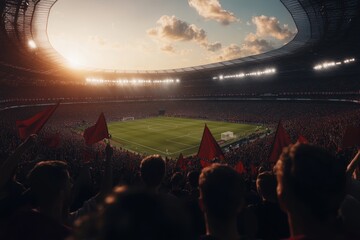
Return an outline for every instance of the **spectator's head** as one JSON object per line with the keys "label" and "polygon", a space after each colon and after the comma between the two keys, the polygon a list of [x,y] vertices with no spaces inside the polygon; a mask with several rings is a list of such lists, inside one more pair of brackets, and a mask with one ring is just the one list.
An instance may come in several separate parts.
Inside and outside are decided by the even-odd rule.
{"label": "spectator's head", "polygon": [[182,174],[178,172],[177,172],[172,175],[171,180],[170,182],[173,189],[177,189],[181,187],[183,183],[184,179]]}
{"label": "spectator's head", "polygon": [[220,164],[214,164],[203,169],[200,175],[199,181],[200,197],[200,202],[207,217],[219,220],[226,222],[235,218],[240,211],[244,203],[245,187],[244,181],[240,175],[232,168],[226,165]]}
{"label": "spectator's head", "polygon": [[141,161],[140,170],[141,178],[147,187],[154,188],[160,186],[165,174],[165,163],[161,156],[159,155],[152,155],[145,158]]}
{"label": "spectator's head", "polygon": [[39,206],[51,204],[56,201],[62,200],[63,201],[67,201],[69,198],[72,186],[71,180],[66,163],[59,161],[43,161],[36,164],[34,168],[31,171],[28,176],[30,186],[30,190],[33,197],[36,202]]}
{"label": "spectator's head", "polygon": [[321,148],[305,144],[295,144],[285,149],[276,165],[276,171],[278,183],[277,190],[277,194],[282,208],[289,214],[300,215],[307,211],[315,219],[319,221],[325,221],[336,216],[340,205],[344,197],[346,180],[345,173],[345,166],[331,154]]}
{"label": "spectator's head", "polygon": [[181,204],[178,204],[177,199],[167,198],[163,195],[159,195],[144,189],[135,189],[124,187],[117,187],[114,192],[105,199],[105,204],[100,213],[88,221],[82,222],[82,231],[78,231],[82,236],[78,237],[81,239],[101,239],[105,240],[126,239],[143,240],[141,239],[158,240],[184,240],[191,239],[190,230],[190,221]]}
{"label": "spectator's head", "polygon": [[257,176],[256,185],[257,191],[263,200],[264,200],[272,202],[277,202],[277,197],[276,192],[277,184],[276,177],[272,172],[268,171],[264,171]]}
{"label": "spectator's head", "polygon": [[188,173],[187,178],[188,182],[192,189],[197,189],[199,184],[199,177],[200,173],[197,171],[192,171]]}

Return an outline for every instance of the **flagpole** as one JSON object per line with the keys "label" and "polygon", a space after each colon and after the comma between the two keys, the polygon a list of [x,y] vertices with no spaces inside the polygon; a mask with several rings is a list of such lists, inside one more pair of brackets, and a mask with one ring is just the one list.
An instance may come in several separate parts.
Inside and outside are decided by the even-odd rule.
{"label": "flagpole", "polygon": [[272,152],[274,148],[275,140],[276,142],[276,137],[278,133],[279,127],[281,123],[282,120],[280,119],[278,123],[274,138],[272,143],[271,148],[268,155],[267,161],[268,163]]}

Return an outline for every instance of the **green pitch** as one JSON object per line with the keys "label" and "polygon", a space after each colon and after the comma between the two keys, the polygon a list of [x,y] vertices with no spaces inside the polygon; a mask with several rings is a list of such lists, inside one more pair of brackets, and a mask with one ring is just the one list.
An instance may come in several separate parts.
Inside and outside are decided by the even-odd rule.
{"label": "green pitch", "polygon": [[130,121],[112,122],[108,124],[109,131],[112,136],[112,143],[118,146],[131,151],[148,155],[153,154],[159,154],[163,156],[176,157],[181,153],[185,156],[196,154],[201,140],[205,122],[217,141],[221,141],[221,133],[228,131],[232,131],[236,135],[236,139],[232,139],[231,142],[222,142],[222,146],[243,138],[254,132],[262,132],[266,129],[261,126],[246,124],[240,124],[215,121],[168,117],[157,117]]}

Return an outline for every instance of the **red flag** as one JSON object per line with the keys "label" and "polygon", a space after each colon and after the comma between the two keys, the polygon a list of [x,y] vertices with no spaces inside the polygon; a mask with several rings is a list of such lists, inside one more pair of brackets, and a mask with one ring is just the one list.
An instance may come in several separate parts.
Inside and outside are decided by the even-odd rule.
{"label": "red flag", "polygon": [[269,157],[268,161],[274,163],[277,161],[283,150],[283,148],[288,146],[291,144],[291,140],[288,134],[281,124],[281,121],[279,121],[279,122],[275,136],[273,145],[272,146],[272,150]]}
{"label": "red flag", "polygon": [[107,125],[104,114],[102,113],[101,113],[95,125],[90,127],[86,129],[85,130],[83,135],[86,143],[87,145],[91,145],[104,139],[105,138],[109,138],[108,128]]}
{"label": "red flag", "polygon": [[307,139],[302,135],[300,134],[298,137],[297,142],[300,143],[306,144],[309,143]]}
{"label": "red flag", "polygon": [[342,148],[346,148],[351,147],[360,146],[360,127],[356,126],[348,126],[345,132],[343,139]]}
{"label": "red flag", "polygon": [[203,169],[204,168],[212,165],[213,162],[212,162],[205,160],[200,159],[200,163]]}
{"label": "red flag", "polygon": [[188,159],[184,158],[182,153],[180,153],[179,157],[176,163],[176,167],[179,168],[184,171],[187,169],[188,161]]}
{"label": "red flag", "polygon": [[43,139],[43,144],[51,148],[57,148],[60,144],[60,135],[58,132],[54,134],[48,136]]}
{"label": "red flag", "polygon": [[16,126],[18,129],[20,139],[23,140],[30,136],[32,134],[36,134],[40,131],[57,108],[59,106],[60,102],[59,101],[56,105],[52,106],[51,106],[40,112],[36,114],[32,117],[28,119],[24,120],[17,120],[16,122]]}
{"label": "red flag", "polygon": [[224,160],[224,156],[220,147],[216,141],[208,128],[206,124],[205,125],[204,130],[197,156],[200,158],[200,161],[203,168],[212,164],[213,163],[209,162],[216,158],[220,160]]}
{"label": "red flag", "polygon": [[235,169],[238,173],[242,174],[246,173],[246,170],[242,162],[240,161],[236,164]]}

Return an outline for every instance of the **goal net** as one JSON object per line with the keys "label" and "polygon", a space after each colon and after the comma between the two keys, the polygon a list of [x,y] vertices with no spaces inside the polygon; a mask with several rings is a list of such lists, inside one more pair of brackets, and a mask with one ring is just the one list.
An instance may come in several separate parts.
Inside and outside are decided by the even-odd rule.
{"label": "goal net", "polygon": [[233,132],[229,131],[221,133],[221,140],[227,141],[228,140],[235,138],[235,136]]}
{"label": "goal net", "polygon": [[130,121],[134,120],[134,117],[124,117],[123,116],[122,121]]}

